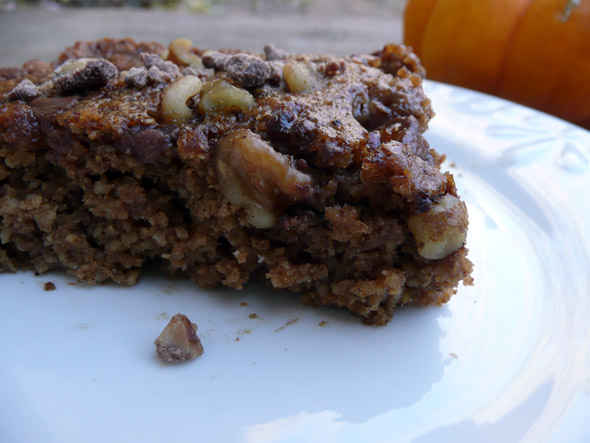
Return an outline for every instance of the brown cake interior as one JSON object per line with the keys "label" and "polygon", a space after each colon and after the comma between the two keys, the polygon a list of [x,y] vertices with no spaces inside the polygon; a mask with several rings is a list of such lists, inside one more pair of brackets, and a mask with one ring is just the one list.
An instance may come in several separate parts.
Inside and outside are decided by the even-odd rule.
{"label": "brown cake interior", "polygon": [[[159,44],[109,39],[69,47],[54,64],[32,60],[19,69],[0,69],[0,271],[63,269],[85,282],[111,281],[127,285],[135,284],[146,261],[156,260],[167,269],[185,274],[206,288],[221,284],[239,289],[248,281],[259,281],[300,293],[305,304],[345,307],[370,324],[386,324],[398,306],[414,301],[425,304],[446,302],[460,281],[471,284],[471,266],[463,243],[467,225],[465,206],[458,200],[452,175],[439,172],[442,159],[422,136],[433,113],[421,87],[423,71],[414,55],[402,46],[389,45],[373,55],[342,57],[285,54],[269,45],[263,55],[242,54],[238,51],[206,52],[197,48],[168,48],[167,61],[146,57],[145,53],[162,54],[166,49]],[[54,72],[64,61],[79,59],[106,59],[116,66],[116,75],[101,84],[84,64],[86,78],[63,81]],[[173,84],[188,76],[199,78],[203,89],[185,103],[190,112],[189,119],[168,113],[162,97]],[[29,94],[21,82],[28,78],[36,88]]]}

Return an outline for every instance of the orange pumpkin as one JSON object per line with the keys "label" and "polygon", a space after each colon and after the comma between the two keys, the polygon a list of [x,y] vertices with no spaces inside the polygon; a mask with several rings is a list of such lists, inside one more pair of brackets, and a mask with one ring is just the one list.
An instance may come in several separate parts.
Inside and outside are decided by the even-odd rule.
{"label": "orange pumpkin", "polygon": [[427,71],[428,78],[490,93],[545,111],[583,126],[590,127],[590,0],[409,0],[404,13],[404,43],[412,47],[420,57]]}

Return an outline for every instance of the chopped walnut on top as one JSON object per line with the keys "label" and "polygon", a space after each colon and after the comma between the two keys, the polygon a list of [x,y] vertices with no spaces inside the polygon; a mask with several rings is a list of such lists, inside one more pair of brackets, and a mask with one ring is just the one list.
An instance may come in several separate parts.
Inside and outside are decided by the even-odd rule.
{"label": "chopped walnut on top", "polygon": [[187,316],[179,313],[174,316],[169,322],[155,342],[157,355],[163,360],[172,363],[184,362],[195,358],[203,354],[204,349],[196,333],[197,329],[197,325],[190,322]]}
{"label": "chopped walnut on top", "polygon": [[309,64],[294,62],[296,63],[288,63],[283,66],[283,74],[289,90],[294,93],[304,93],[312,91],[317,87],[317,80],[315,77],[315,72],[313,66]]}
{"label": "chopped walnut on top", "polygon": [[194,52],[191,40],[184,38],[181,38],[174,40],[169,44],[168,51],[168,59],[180,66],[190,66],[197,70],[202,70],[204,67],[200,57]]}
{"label": "chopped walnut on top", "polygon": [[203,86],[200,101],[198,105],[199,111],[204,115],[220,113],[228,113],[234,111],[239,111],[243,113],[247,112],[255,106],[255,101],[252,95],[246,90],[232,85],[226,81],[221,79],[206,82]]}
{"label": "chopped walnut on top", "polygon": [[238,129],[228,134],[220,141],[216,154],[216,167],[219,178],[221,190],[228,200],[233,204],[244,208],[247,221],[255,227],[262,229],[271,227],[274,223],[277,208],[288,202],[310,203],[315,195],[315,181],[311,176],[298,170],[295,166],[292,158],[276,151],[256,134],[246,129]]}
{"label": "chopped walnut on top", "polygon": [[162,111],[162,116],[165,123],[172,124],[179,124],[186,123],[191,117],[192,111],[187,104],[189,99],[199,93],[202,88],[202,82],[198,77],[189,75],[180,77],[168,86],[163,92],[161,105]]}

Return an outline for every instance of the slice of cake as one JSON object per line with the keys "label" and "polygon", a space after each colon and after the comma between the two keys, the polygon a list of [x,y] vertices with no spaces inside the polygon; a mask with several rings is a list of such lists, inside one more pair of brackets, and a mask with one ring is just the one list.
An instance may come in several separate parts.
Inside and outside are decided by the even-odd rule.
{"label": "slice of cake", "polygon": [[421,87],[424,70],[406,47],[390,44],[374,54],[345,57],[288,54],[269,44],[261,55],[232,50],[203,51],[184,38],[171,43],[168,49],[159,44],[107,39],[69,47],[53,64],[32,60],[20,68],[0,68],[0,271],[63,269],[85,283],[112,281],[127,285],[135,284],[146,261],[157,262],[168,269],[191,277],[204,288],[222,284],[240,290],[247,281],[258,281],[300,293],[305,304],[345,307],[370,324],[386,324],[399,306],[409,303],[445,303],[461,281],[471,285],[471,263],[466,257],[467,212],[450,174],[439,172],[443,157],[430,148],[422,135],[433,113]]}

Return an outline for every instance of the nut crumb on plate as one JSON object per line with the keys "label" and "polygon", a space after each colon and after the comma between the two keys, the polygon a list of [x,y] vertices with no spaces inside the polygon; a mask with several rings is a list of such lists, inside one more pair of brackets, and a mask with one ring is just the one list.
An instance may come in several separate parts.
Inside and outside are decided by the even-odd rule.
{"label": "nut crumb on plate", "polygon": [[56,287],[54,283],[52,282],[46,282],[44,285],[44,290],[47,291],[52,291],[56,289]]}
{"label": "nut crumb on plate", "polygon": [[288,326],[289,326],[299,321],[299,318],[294,318],[288,321],[283,325],[274,331],[274,332],[278,332],[282,330]]}
{"label": "nut crumb on plate", "polygon": [[179,313],[172,318],[160,335],[155,341],[156,351],[161,360],[172,363],[177,363],[191,360],[203,354],[204,349],[196,333],[197,329],[197,325],[193,323],[184,315]]}

